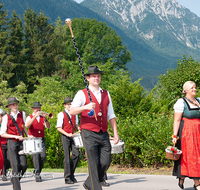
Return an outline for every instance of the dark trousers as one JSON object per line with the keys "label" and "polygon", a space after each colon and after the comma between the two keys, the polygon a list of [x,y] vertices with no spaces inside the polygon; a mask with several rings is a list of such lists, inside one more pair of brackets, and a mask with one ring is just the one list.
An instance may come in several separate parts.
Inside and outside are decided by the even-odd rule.
{"label": "dark trousers", "polygon": [[[79,160],[80,153],[78,148],[76,147],[75,146],[74,142],[72,137],[68,137],[62,134],[61,135],[61,139],[64,151],[64,178],[67,179],[72,179],[74,177],[74,173]],[[70,149],[72,152],[72,158],[70,162],[70,159]]]}
{"label": "dark trousers", "polygon": [[8,139],[7,142],[8,148],[9,160],[11,165],[12,171],[11,182],[12,180],[13,185],[13,189],[16,190],[21,190],[20,181],[21,178],[26,171],[27,167],[27,160],[26,155],[19,155],[18,152],[23,149],[23,146],[22,141],[18,141],[16,142],[10,139]]}
{"label": "dark trousers", "polygon": [[8,171],[10,166],[10,162],[8,158],[8,151],[7,144],[3,145],[2,143],[3,154],[4,160],[4,164],[3,171],[2,175],[6,176],[7,172]]}
{"label": "dark trousers", "polygon": [[42,151],[41,153],[33,154],[32,156],[35,172],[34,170],[35,175],[40,175],[41,172],[46,158],[46,149],[45,138],[43,138],[42,141]]}
{"label": "dark trousers", "polygon": [[82,138],[85,149],[87,154],[88,162],[88,169],[89,175],[85,182],[86,186],[91,190],[102,190],[102,189],[100,182],[104,181],[105,174],[110,165],[111,161],[111,146],[109,138],[109,134],[106,132],[101,132],[103,131],[97,132],[90,131],[88,130],[82,129]]}

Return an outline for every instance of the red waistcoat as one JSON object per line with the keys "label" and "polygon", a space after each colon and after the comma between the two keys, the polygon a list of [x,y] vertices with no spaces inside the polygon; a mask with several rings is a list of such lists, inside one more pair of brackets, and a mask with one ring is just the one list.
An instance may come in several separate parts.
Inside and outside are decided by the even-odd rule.
{"label": "red waistcoat", "polygon": [[[99,132],[101,129],[103,132],[107,131],[108,124],[107,119],[107,114],[108,110],[109,100],[108,94],[106,90],[101,90],[101,103],[100,105],[93,93],[90,90],[91,97],[93,102],[96,103],[95,110],[97,121],[96,120],[94,114],[92,117],[88,117],[88,112],[90,112],[90,110],[86,110],[81,113],[80,116],[80,128],[83,129],[90,130],[95,132]],[[89,103],[90,103],[89,97],[87,91],[87,89],[83,89],[84,94],[86,99],[85,105]]]}
{"label": "red waistcoat", "polygon": [[[39,137],[44,138],[44,132],[45,126],[44,121],[44,117],[40,116],[40,119],[38,123],[37,119],[34,120],[32,124],[29,128],[29,135],[33,135],[35,137]],[[32,113],[29,117],[32,119],[33,117]]]}
{"label": "red waistcoat", "polygon": [[72,126],[67,116],[64,112],[63,110],[63,112],[64,116],[62,129],[66,132],[69,133],[74,133],[75,132],[76,116],[75,115],[71,116],[71,120],[73,125],[73,129]]}
{"label": "red waistcoat", "polygon": [[[7,114],[8,119],[7,128],[7,132],[8,134],[20,136],[20,134],[17,128],[11,118],[9,114]],[[24,124],[25,124],[23,119],[23,115],[22,111],[19,111],[19,115],[18,113],[17,116],[16,123],[17,123],[20,130],[21,131],[23,131],[25,126]],[[16,142],[19,140],[12,138],[12,140],[14,140]],[[22,132],[22,133],[24,137],[24,132]]]}

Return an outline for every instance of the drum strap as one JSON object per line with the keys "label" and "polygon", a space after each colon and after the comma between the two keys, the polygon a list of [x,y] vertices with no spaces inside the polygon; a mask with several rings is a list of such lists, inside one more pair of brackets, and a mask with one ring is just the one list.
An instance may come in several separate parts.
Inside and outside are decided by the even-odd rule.
{"label": "drum strap", "polygon": [[22,131],[20,131],[18,124],[17,124],[15,119],[14,119],[12,115],[11,116],[9,112],[9,115],[17,128],[21,136],[23,136]]}
{"label": "drum strap", "polygon": [[72,127],[72,131],[74,132],[74,128],[70,117],[68,113],[64,110],[64,112],[67,116],[70,122]]}

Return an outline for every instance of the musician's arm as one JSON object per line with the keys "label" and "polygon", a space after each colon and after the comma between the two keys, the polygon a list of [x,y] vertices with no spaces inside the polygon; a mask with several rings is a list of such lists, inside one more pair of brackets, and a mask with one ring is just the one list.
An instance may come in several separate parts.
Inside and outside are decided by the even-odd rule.
{"label": "musician's arm", "polygon": [[73,137],[73,134],[72,133],[68,133],[63,130],[62,127],[57,127],[57,130],[64,135],[69,137]]}
{"label": "musician's arm", "polygon": [[30,128],[30,127],[33,123],[35,119],[36,119],[38,115],[34,115],[33,118],[30,118],[30,116],[27,117],[26,122],[26,127],[29,128]]}
{"label": "musician's arm", "polygon": [[27,137],[29,137],[29,135],[27,131],[26,127],[24,127],[24,131]]}
{"label": "musician's arm", "polygon": [[21,137],[23,141],[23,137],[21,136],[13,135],[5,133],[0,135],[2,136],[0,137],[6,138],[10,138],[19,139],[20,141]]}
{"label": "musician's arm", "polygon": [[87,106],[83,104],[85,104],[85,96],[82,90],[81,90],[79,91],[78,91],[73,100],[70,110],[70,115],[77,115],[84,111],[85,109],[86,111]]}
{"label": "musician's arm", "polygon": [[114,118],[110,119],[109,121],[114,133],[114,139],[116,145],[119,141],[118,133],[117,128],[116,119]]}
{"label": "musician's arm", "polygon": [[43,121],[45,121],[45,126],[49,129],[51,127],[50,123],[47,119]]}

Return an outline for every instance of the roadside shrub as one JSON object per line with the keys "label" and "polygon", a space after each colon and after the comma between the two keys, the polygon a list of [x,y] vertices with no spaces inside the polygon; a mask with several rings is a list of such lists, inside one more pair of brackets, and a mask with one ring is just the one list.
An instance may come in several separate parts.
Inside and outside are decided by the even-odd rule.
{"label": "roadside shrub", "polygon": [[152,114],[142,113],[135,117],[128,117],[122,121],[118,116],[117,122],[118,128],[118,132],[120,137],[125,143],[125,152],[120,154],[112,154],[112,164],[119,164],[125,166],[132,167],[136,166],[139,167],[152,166],[156,166],[167,164],[171,164],[171,162],[165,158],[165,148],[172,143],[170,139],[173,131],[173,118],[172,114],[168,115],[164,114]]}

